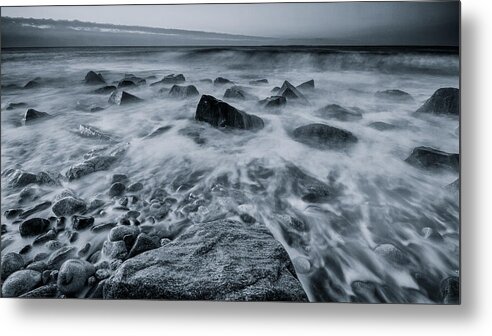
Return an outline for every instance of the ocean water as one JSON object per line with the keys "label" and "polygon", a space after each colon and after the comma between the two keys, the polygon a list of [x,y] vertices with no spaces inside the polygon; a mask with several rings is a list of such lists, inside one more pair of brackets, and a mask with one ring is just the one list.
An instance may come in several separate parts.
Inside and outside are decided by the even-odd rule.
{"label": "ocean water", "polygon": [[[195,222],[226,218],[239,219],[240,213],[246,213],[265,225],[288,251],[309,301],[361,302],[408,302],[431,303],[440,301],[439,285],[446,277],[459,275],[459,196],[446,186],[459,178],[457,172],[420,170],[404,162],[414,147],[427,146],[453,153],[459,153],[459,119],[451,117],[413,114],[440,87],[459,87],[459,56],[454,51],[401,48],[156,48],[36,49],[2,50],[1,77],[1,171],[17,168],[36,173],[43,171],[63,175],[71,165],[81,162],[88,152],[125,148],[124,156],[107,170],[94,173],[74,181],[61,180],[58,186],[33,186],[34,199],[25,201],[21,196],[22,188],[10,188],[7,178],[2,177],[2,223],[8,227],[2,237],[2,253],[20,250],[35,238],[21,238],[18,232],[18,222],[4,218],[3,211],[12,208],[28,208],[45,201],[53,201],[60,192],[68,188],[87,203],[96,198],[104,201],[103,211],[95,215],[95,224],[118,221],[122,214],[116,209],[118,201],[107,196],[112,174],[121,173],[145,186],[138,198],[150,201],[152,193],[160,187],[177,200],[166,216],[155,223],[176,234]],[[260,131],[222,130],[194,120],[195,111],[201,94],[212,95],[264,120],[266,126]],[[355,145],[344,151],[313,148],[294,140],[290,135],[295,128],[310,123],[322,123],[350,131],[359,139]],[[145,78],[148,84],[124,90],[143,99],[140,103],[120,106],[108,104],[109,94],[94,94],[95,87],[84,84],[84,76],[90,70],[100,72],[108,83],[117,82],[127,74]],[[257,101],[272,95],[271,89],[287,80],[295,86],[311,79],[315,80],[315,90],[305,93],[308,104],[289,104],[278,111],[265,110]],[[196,85],[200,96],[177,100],[158,90],[172,85],[154,86],[147,85],[171,73],[185,75],[187,84]],[[308,176],[333,187],[337,192],[325,202],[311,202],[296,191],[295,182],[300,175]],[[315,111],[329,103],[359,110],[363,118],[351,121],[321,118]],[[72,244],[66,234],[57,238],[61,245],[73,245],[80,249],[90,242],[90,254],[100,249],[108,233],[86,231]],[[227,86],[217,86],[201,79],[214,79],[222,76],[245,88],[251,95],[246,101],[222,98]],[[49,113],[55,117],[29,126],[21,125],[26,108],[6,110],[8,103],[26,102],[30,108]],[[402,89],[414,98],[408,102],[397,102],[376,97],[377,90]],[[111,136],[112,141],[80,137],[77,132],[81,124],[96,127]],[[377,120],[398,126],[391,130],[381,131],[367,126]],[[9,83],[22,86],[37,76],[41,86],[30,89],[8,88]],[[28,259],[41,252],[52,252],[44,245],[36,245],[24,255]],[[102,107],[100,112],[81,111],[76,107],[84,104]],[[151,138],[145,137],[161,126],[171,126],[167,132]],[[149,211],[145,204],[137,203],[135,210],[141,211],[143,224]],[[32,216],[47,218],[53,214],[47,209]],[[268,79],[268,84],[250,85],[250,80]],[[197,205],[191,212],[189,204]]]}

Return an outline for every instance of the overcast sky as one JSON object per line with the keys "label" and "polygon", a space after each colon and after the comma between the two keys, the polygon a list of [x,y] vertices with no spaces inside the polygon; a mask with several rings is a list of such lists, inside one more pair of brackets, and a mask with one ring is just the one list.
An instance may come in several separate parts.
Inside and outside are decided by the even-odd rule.
{"label": "overcast sky", "polygon": [[368,38],[372,35],[388,35],[388,39],[395,38],[413,39],[428,34],[434,34],[435,38],[444,42],[453,41],[457,45],[459,18],[459,2],[342,2],[340,3],[250,4],[173,5],[89,6],[2,7],[2,16],[42,18],[88,21],[93,22],[205,31],[258,36],[289,38]]}

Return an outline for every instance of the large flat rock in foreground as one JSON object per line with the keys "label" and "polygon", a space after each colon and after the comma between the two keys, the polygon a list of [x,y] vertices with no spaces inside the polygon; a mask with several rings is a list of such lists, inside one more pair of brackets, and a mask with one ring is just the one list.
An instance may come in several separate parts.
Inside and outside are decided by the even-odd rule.
{"label": "large flat rock in foreground", "polygon": [[107,282],[104,288],[104,299],[158,299],[181,300],[225,300],[256,301],[307,301],[307,297],[294,273],[294,268],[284,248],[271,235],[267,228],[260,225],[246,225],[235,221],[221,220],[207,223],[195,224],[175,240],[159,248],[139,255],[124,262]]}

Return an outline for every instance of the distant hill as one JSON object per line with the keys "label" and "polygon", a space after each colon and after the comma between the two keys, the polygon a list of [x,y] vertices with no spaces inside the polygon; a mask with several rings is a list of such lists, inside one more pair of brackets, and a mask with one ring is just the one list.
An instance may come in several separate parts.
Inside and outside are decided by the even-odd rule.
{"label": "distant hill", "polygon": [[259,37],[174,29],[92,23],[88,22],[43,19],[1,17],[1,48],[24,47],[60,47],[103,46],[203,46],[258,45],[277,44],[276,39]]}

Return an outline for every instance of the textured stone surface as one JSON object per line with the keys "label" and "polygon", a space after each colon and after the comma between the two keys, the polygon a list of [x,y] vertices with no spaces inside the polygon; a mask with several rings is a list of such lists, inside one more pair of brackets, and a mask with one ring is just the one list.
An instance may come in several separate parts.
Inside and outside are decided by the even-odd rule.
{"label": "textured stone surface", "polygon": [[296,128],[292,134],[294,139],[313,147],[317,147],[335,149],[346,147],[357,142],[357,139],[351,132],[330,126],[323,124],[310,124]]}
{"label": "textured stone surface", "polygon": [[420,113],[444,114],[451,115],[458,115],[459,111],[460,101],[459,102],[460,96],[459,89],[455,88],[440,88],[415,112]]}
{"label": "textured stone surface", "polygon": [[271,235],[267,229],[260,225],[248,225],[233,221],[224,220],[198,224],[192,226],[175,240],[157,249],[143,253],[124,262],[108,280],[104,288],[104,298],[109,299],[125,298],[130,299],[167,299],[190,300],[271,300],[306,301],[307,297],[294,274],[293,266],[285,250]]}

